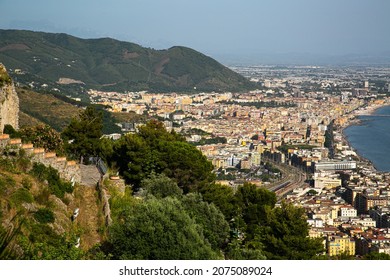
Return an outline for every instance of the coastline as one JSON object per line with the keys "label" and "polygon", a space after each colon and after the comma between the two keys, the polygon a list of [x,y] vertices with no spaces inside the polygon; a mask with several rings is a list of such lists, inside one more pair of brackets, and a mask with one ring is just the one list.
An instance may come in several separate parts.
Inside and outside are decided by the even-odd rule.
{"label": "coastline", "polygon": [[390,106],[390,102],[387,98],[383,104],[371,104],[367,107],[356,109],[358,110],[351,112],[352,116],[348,116],[348,121],[342,126],[337,129],[341,136],[342,146],[348,146],[348,148],[356,153],[356,157],[358,158],[358,162],[363,163],[368,167],[374,171],[380,173],[387,173],[390,171],[382,171],[378,170],[374,163],[360,154],[357,149],[353,147],[349,141],[345,131],[348,127],[361,125],[361,120],[358,119],[358,116],[370,115],[374,115],[377,110],[381,108]]}

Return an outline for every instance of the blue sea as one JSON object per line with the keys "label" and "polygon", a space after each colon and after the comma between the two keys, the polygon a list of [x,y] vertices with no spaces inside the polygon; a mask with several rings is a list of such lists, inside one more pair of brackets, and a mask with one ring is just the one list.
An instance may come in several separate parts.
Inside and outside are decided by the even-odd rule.
{"label": "blue sea", "polygon": [[378,108],[372,116],[360,116],[358,117],[361,123],[347,127],[344,131],[346,137],[350,144],[356,151],[359,155],[371,161],[377,170],[380,171],[390,172],[390,106]]}

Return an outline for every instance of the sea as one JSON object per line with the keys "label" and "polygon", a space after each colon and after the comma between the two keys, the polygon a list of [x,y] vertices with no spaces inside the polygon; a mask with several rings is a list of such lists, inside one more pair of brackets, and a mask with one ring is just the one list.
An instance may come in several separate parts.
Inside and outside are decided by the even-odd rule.
{"label": "sea", "polygon": [[379,171],[390,172],[390,106],[386,106],[377,109],[372,115],[365,115],[356,117],[361,121],[359,123],[351,125],[344,130],[344,134],[352,148],[361,156],[368,160],[370,160],[374,166]]}

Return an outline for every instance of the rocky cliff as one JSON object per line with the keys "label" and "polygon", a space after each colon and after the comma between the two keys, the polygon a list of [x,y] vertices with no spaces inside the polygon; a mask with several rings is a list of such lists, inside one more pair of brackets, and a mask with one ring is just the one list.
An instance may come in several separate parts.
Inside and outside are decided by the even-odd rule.
{"label": "rocky cliff", "polygon": [[4,66],[0,62],[0,134],[2,133],[5,125],[8,124],[12,125],[16,129],[18,129],[19,121],[18,117],[19,111],[19,99],[18,97],[11,79],[8,74]]}

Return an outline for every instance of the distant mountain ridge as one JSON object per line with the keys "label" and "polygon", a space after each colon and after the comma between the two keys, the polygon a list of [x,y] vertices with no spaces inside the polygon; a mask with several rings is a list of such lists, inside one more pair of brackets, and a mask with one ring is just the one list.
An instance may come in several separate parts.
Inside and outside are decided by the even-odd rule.
{"label": "distant mountain ridge", "polygon": [[87,87],[106,90],[138,90],[161,91],[188,91],[196,89],[206,91],[237,91],[253,89],[254,85],[243,77],[207,56],[189,48],[176,46],[166,50],[156,50],[138,45],[109,38],[93,39],[81,39],[71,35],[17,30],[0,30],[0,60],[7,68],[20,69],[32,75],[38,79],[56,83],[65,83],[83,85]]}

